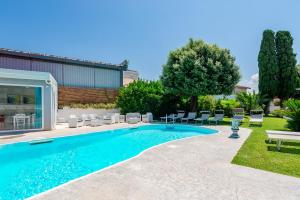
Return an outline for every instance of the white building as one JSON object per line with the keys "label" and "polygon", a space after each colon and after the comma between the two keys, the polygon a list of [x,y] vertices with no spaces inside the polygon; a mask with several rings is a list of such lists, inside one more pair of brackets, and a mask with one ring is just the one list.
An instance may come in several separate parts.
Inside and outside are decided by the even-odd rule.
{"label": "white building", "polygon": [[0,132],[20,131],[29,130],[48,130],[55,129],[57,108],[57,83],[50,73],[8,69],[0,69]]}

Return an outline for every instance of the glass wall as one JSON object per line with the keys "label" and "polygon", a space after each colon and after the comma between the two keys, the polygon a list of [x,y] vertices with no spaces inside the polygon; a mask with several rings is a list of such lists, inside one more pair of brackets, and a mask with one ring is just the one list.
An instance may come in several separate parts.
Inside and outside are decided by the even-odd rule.
{"label": "glass wall", "polygon": [[11,86],[0,85],[0,131],[11,130],[41,129],[42,127],[42,88],[40,87]]}

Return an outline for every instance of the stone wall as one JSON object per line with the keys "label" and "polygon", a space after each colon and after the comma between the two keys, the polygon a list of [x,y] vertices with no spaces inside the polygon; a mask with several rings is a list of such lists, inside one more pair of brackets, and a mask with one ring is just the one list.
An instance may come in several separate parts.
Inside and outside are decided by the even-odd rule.
{"label": "stone wall", "polygon": [[66,105],[73,103],[113,103],[118,95],[118,90],[116,89],[95,88],[83,88],[69,87],[59,86],[58,91],[58,102],[59,106]]}

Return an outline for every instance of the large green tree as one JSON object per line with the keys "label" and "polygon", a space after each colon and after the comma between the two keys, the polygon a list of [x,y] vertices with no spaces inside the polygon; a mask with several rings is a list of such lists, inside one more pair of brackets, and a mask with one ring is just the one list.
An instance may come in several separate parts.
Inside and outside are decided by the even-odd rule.
{"label": "large green tree", "polygon": [[297,83],[296,57],[295,53],[294,55],[292,44],[293,46],[293,39],[289,31],[278,31],[276,34],[276,41],[277,57],[279,69],[279,97],[282,101],[287,99],[295,94],[295,91]]}
{"label": "large green tree", "polygon": [[299,63],[296,67],[298,72],[298,86],[296,87],[300,88],[300,65]]}
{"label": "large green tree", "polygon": [[259,83],[258,85],[260,94],[265,96],[271,99],[277,96],[278,95],[279,87],[279,81],[278,83],[279,75],[279,69],[277,63],[276,51],[275,34],[272,30],[265,30],[263,33],[263,37],[261,43],[260,49],[258,57],[259,77]]}
{"label": "large green tree", "polygon": [[197,100],[198,96],[203,95],[231,94],[235,86],[238,82],[240,78],[239,68],[235,62],[235,58],[231,55],[229,50],[220,48],[216,45],[210,45],[201,40],[196,40],[190,39],[187,45],[183,47],[170,52],[168,58],[167,62],[163,67],[163,72],[161,79],[167,93],[180,95],[182,96],[189,97],[191,103],[190,110],[195,111],[197,107]]}

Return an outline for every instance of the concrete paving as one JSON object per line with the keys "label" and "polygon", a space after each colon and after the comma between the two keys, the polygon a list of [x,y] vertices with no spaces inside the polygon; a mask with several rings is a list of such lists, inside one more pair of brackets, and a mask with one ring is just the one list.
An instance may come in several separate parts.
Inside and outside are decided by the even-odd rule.
{"label": "concrete paving", "polygon": [[96,127],[85,126],[77,128],[67,128],[67,124],[59,125],[56,130],[48,131],[40,131],[21,133],[1,133],[0,136],[0,145],[3,144],[7,144],[19,142],[30,141],[42,138],[51,138],[67,136],[83,134],[85,134],[93,132],[109,130],[120,128],[125,128],[143,125],[143,123],[134,124],[120,123],[118,124],[104,125]]}
{"label": "concrete paving", "polygon": [[116,165],[75,180],[35,196],[31,199],[40,199],[47,200],[58,199],[63,200],[74,199],[129,200],[197,200],[269,200],[279,199],[288,200],[300,200],[300,179],[278,174],[231,164],[230,162],[242,144],[250,134],[250,129],[240,129],[241,139],[229,139],[230,132],[230,127],[220,126],[214,127],[223,132],[213,135],[200,136],[171,142],[157,146],[148,150],[136,157]]}

